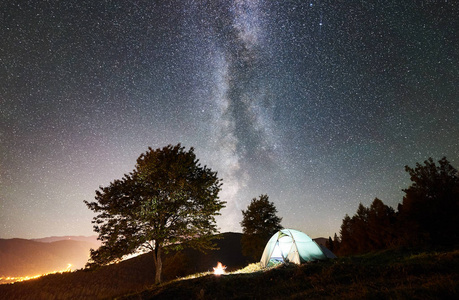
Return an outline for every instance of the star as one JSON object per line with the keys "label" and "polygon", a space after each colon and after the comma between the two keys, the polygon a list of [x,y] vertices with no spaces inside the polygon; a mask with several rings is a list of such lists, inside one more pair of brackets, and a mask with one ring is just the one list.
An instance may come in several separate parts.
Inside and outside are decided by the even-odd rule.
{"label": "star", "polygon": [[246,208],[252,198],[267,194],[283,218],[282,226],[298,229],[313,237],[332,236],[338,231],[345,214],[353,215],[360,202],[367,206],[377,197],[394,208],[400,203],[410,180],[403,167],[432,157],[435,161],[445,156],[454,166],[459,164],[459,110],[457,38],[459,26],[453,3],[400,2],[389,6],[359,2],[221,0],[217,1],[101,2],[64,0],[51,6],[43,2],[24,2],[13,0],[3,6],[2,28],[0,132],[1,145],[0,166],[0,238],[18,237],[29,238],[57,235],[92,235],[92,214],[82,201],[94,199],[95,190],[133,170],[138,155],[149,149],[180,143],[186,147],[194,147],[201,162],[217,172],[224,181],[220,198],[228,203],[217,221],[221,231],[240,231],[241,210]]}

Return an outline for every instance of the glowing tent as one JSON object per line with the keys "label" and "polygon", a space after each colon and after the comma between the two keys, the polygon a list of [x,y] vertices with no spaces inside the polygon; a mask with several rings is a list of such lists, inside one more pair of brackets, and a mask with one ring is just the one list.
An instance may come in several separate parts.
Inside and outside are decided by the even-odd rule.
{"label": "glowing tent", "polygon": [[267,267],[270,262],[274,264],[280,262],[291,262],[296,264],[300,264],[304,262],[318,260],[323,260],[329,258],[336,258],[336,256],[328,249],[319,245],[303,232],[291,229],[282,229],[273,235],[267,243],[260,261],[262,267]]}

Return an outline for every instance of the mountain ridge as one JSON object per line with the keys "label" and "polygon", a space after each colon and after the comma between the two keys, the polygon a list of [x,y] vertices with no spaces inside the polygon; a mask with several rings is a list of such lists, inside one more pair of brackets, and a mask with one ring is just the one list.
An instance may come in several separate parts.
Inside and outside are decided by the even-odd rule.
{"label": "mountain ridge", "polygon": [[51,242],[42,242],[26,239],[15,238],[11,239],[0,239],[0,276],[5,277],[19,277],[39,275],[66,269],[70,263],[72,271],[84,267],[89,257],[89,250],[92,248],[97,248],[99,244],[84,241],[70,240],[63,239]]}
{"label": "mountain ridge", "polygon": [[69,235],[65,235],[67,236],[52,236],[40,238],[28,239],[29,240],[38,242],[49,243],[64,240],[84,241],[93,243],[100,244],[100,241],[97,240],[97,235],[85,236],[81,235],[75,236]]}

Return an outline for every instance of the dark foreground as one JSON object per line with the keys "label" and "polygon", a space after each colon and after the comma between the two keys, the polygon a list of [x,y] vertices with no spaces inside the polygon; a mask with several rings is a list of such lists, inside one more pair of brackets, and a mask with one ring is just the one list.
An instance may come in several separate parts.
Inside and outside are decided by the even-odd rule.
{"label": "dark foreground", "polygon": [[384,299],[457,299],[459,284],[459,250],[449,252],[410,254],[399,251],[388,251],[380,253],[306,264],[301,266],[289,265],[266,271],[261,271],[249,274],[239,274],[219,276],[209,275],[196,279],[177,281],[136,294],[122,298],[125,299],[279,299]]}
{"label": "dark foreground", "polygon": [[[172,281],[159,286],[152,286],[142,291],[117,291],[117,286],[112,286],[112,289],[91,291],[90,272],[86,272],[88,277],[86,285],[77,287],[66,285],[66,281],[40,279],[35,282],[0,286],[0,294],[8,299],[97,299],[110,298],[133,299],[284,299],[450,299],[459,299],[459,251],[420,252],[396,250],[389,251],[306,264],[299,266],[291,265],[269,270],[243,274],[234,274],[218,276],[208,275],[193,279]],[[31,289],[32,284],[39,289]],[[64,285],[59,287],[59,281]],[[35,294],[28,294],[36,290]]]}

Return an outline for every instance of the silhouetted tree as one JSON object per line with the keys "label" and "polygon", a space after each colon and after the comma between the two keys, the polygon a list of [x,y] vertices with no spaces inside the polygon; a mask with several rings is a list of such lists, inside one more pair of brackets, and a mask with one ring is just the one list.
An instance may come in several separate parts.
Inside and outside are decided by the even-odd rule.
{"label": "silhouetted tree", "polygon": [[342,255],[347,255],[352,253],[355,249],[353,245],[355,236],[353,230],[353,223],[354,223],[350,216],[346,214],[343,220],[342,224],[340,228],[340,237],[341,242],[338,253]]}
{"label": "silhouetted tree", "polygon": [[217,231],[215,217],[224,206],[225,202],[218,199],[221,183],[215,172],[205,166],[201,167],[192,147],[188,152],[179,144],[154,150],[150,148],[146,153],[141,154],[133,171],[125,176],[120,180],[115,180],[108,186],[96,191],[95,202],[85,202],[88,208],[99,214],[93,219],[94,229],[99,235],[98,239],[102,241],[101,248],[92,251],[89,266],[106,264],[112,262],[121,260],[125,255],[134,253],[140,249],[152,250],[156,269],[155,283],[161,282],[162,264],[162,254],[165,244],[170,249],[181,249],[185,242],[192,247],[202,250],[213,248],[212,237]]}
{"label": "silhouetted tree", "polygon": [[459,181],[458,172],[444,156],[437,164],[430,158],[424,162],[424,165],[417,163],[415,169],[405,165],[405,170],[409,173],[412,183],[410,187],[403,190],[405,193],[402,204],[398,206],[399,214],[399,225],[402,233],[401,238],[402,242],[411,245],[437,245],[458,244],[459,194]]}
{"label": "silhouetted tree", "polygon": [[337,233],[334,234],[333,243],[334,251],[337,252],[339,251],[341,243],[341,241],[337,234]]}
{"label": "silhouetted tree", "polygon": [[369,251],[371,248],[368,232],[368,221],[369,209],[365,207],[361,202],[358,207],[357,211],[353,218],[354,220],[353,224],[354,230],[353,228],[354,236],[354,246],[357,253],[363,253]]}
{"label": "silhouetted tree", "polygon": [[371,244],[371,250],[385,249],[389,247],[394,245],[395,241],[394,233],[395,229],[396,220],[396,216],[395,212],[393,208],[386,205],[379,199],[375,198],[370,207],[368,211],[368,217],[367,232],[369,240]]}
{"label": "silhouetted tree", "polygon": [[326,247],[335,254],[338,253],[340,245],[340,240],[336,233],[335,232],[333,239],[329,236],[329,238],[327,242],[326,243]]}
{"label": "silhouetted tree", "polygon": [[277,210],[273,203],[269,201],[269,197],[266,195],[260,195],[259,199],[253,198],[246,211],[242,210],[243,218],[240,224],[241,224],[243,231],[243,236],[241,240],[243,254],[252,258],[255,260],[260,259],[266,243],[273,234],[283,228],[280,223],[282,219],[276,215]]}
{"label": "silhouetted tree", "polygon": [[[386,206],[380,199],[376,198],[368,209],[360,203],[355,215],[351,218],[347,214],[343,220],[340,233],[342,238],[338,247],[335,251],[343,255],[363,253],[375,250],[384,249],[394,244],[394,236],[393,234],[396,222],[394,210],[390,207]],[[339,239],[335,236],[335,240]]]}
{"label": "silhouetted tree", "polygon": [[458,232],[459,228],[457,220],[459,219],[459,173],[444,157],[436,164],[431,157],[422,164],[417,163],[415,168],[405,167],[411,178],[412,184],[409,188],[402,190],[406,193],[402,204],[398,204],[398,213],[377,198],[373,202],[370,207],[366,208],[360,204],[355,215],[351,218],[346,214],[340,229],[341,240],[338,248],[334,242],[333,245],[336,252],[342,255],[361,253],[374,250],[385,249],[395,245],[418,246],[431,246],[440,245],[453,246],[459,244]]}
{"label": "silhouetted tree", "polygon": [[326,247],[331,251],[333,252],[334,250],[334,243],[330,235],[329,238],[326,243]]}

